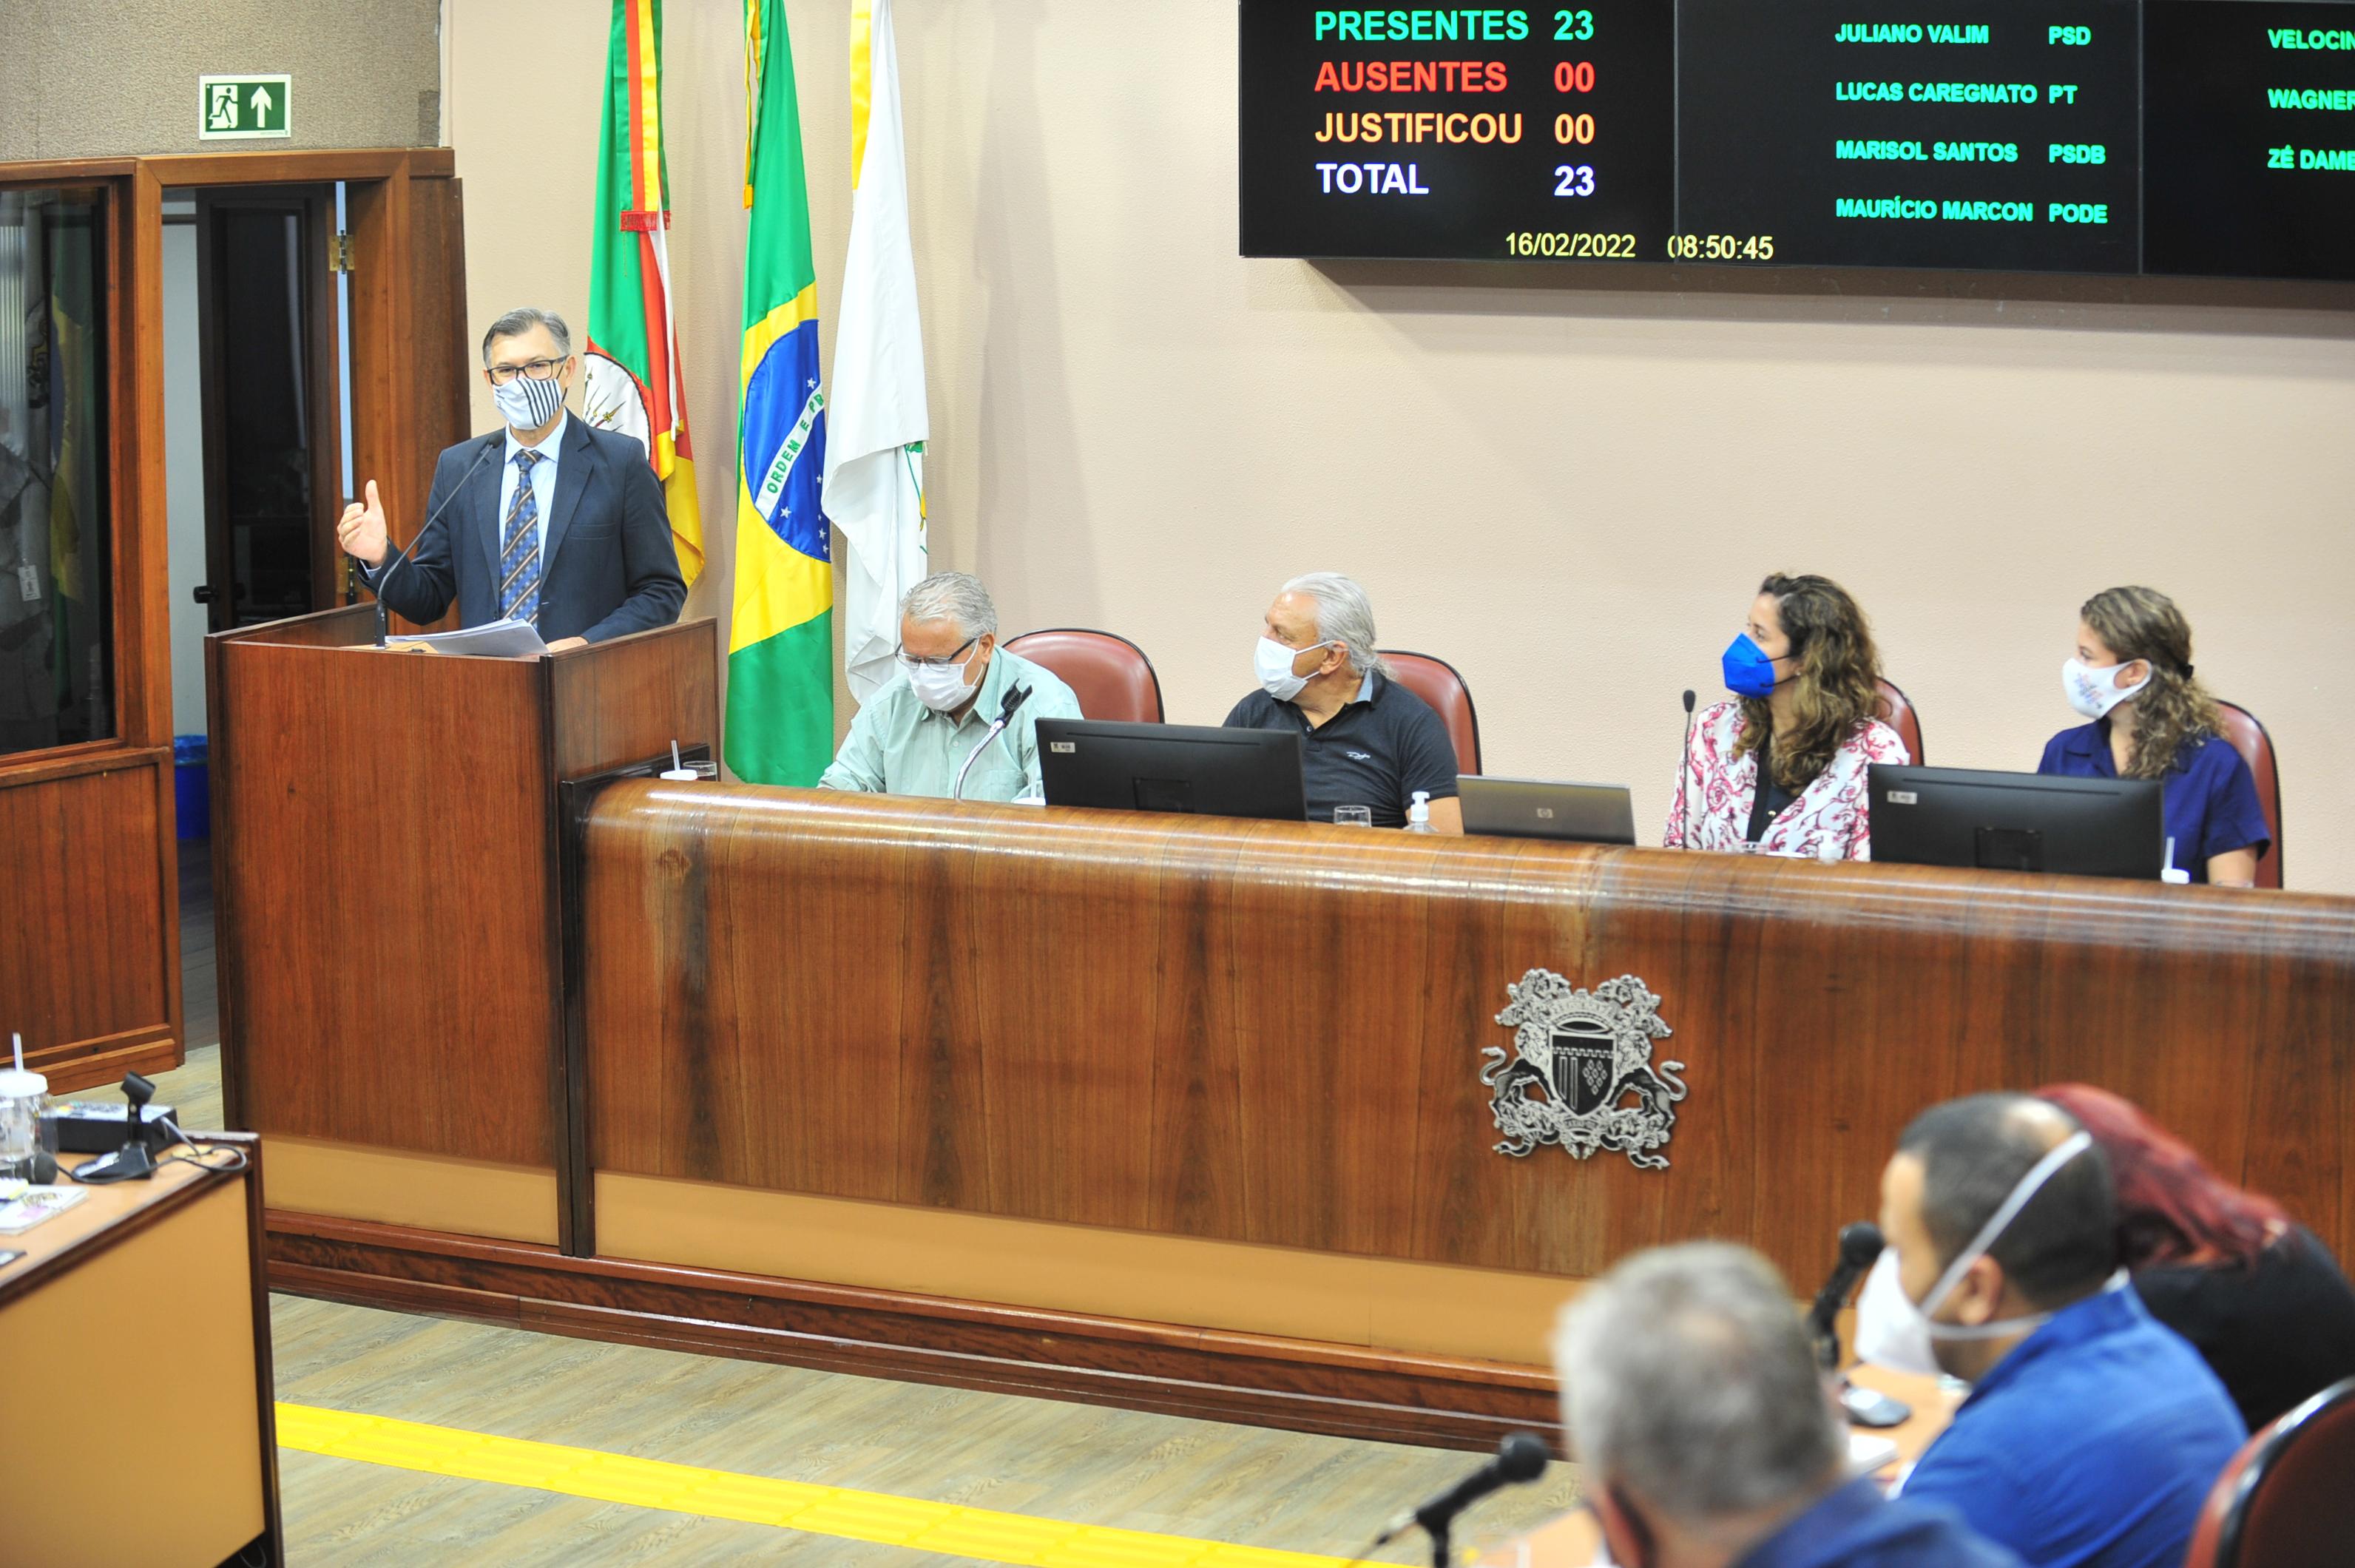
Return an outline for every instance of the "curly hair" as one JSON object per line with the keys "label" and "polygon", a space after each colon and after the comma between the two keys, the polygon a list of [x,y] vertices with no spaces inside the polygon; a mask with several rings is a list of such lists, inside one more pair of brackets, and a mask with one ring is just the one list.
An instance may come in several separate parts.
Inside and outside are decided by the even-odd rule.
{"label": "curly hair", "polygon": [[1879,714],[1881,663],[1866,616],[1848,592],[1827,577],[1776,573],[1763,581],[1759,592],[1774,595],[1796,667],[1791,703],[1792,721],[1786,732],[1774,734],[1772,710],[1766,699],[1742,699],[1745,725],[1734,749],[1736,758],[1756,749],[1773,735],[1770,761],[1774,782],[1787,791],[1801,791],[1828,767],[1841,744]]}
{"label": "curly hair", "polygon": [[2143,779],[2161,779],[2180,763],[2184,752],[2221,731],[2221,720],[2214,698],[2195,679],[2190,626],[2169,597],[2149,588],[2130,586],[2102,591],[2081,606],[2081,619],[2122,664],[2144,659],[2152,668],[2149,682],[2132,700],[2133,756],[2124,776]]}

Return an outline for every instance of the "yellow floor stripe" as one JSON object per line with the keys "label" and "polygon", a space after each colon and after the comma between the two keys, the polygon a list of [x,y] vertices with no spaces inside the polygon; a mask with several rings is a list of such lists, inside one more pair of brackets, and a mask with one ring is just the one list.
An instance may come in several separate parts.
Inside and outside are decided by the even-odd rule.
{"label": "yellow floor stripe", "polygon": [[1024,1568],[1347,1568],[1338,1558],[1080,1524],[795,1481],[729,1472],[284,1403],[276,1405],[278,1443],[284,1448],[350,1460],[981,1560]]}

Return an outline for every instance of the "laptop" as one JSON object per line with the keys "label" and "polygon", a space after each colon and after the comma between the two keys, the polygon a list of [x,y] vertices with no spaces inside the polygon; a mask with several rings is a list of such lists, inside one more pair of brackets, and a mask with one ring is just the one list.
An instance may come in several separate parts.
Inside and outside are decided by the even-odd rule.
{"label": "laptop", "polygon": [[1465,833],[1472,835],[1525,837],[1628,846],[1636,843],[1630,789],[1620,786],[1462,775],[1458,782]]}

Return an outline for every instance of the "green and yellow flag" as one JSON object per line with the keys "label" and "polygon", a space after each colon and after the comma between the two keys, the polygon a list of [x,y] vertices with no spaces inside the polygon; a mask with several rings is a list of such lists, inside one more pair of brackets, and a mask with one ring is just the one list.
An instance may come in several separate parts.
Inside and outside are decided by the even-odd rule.
{"label": "green and yellow flag", "polygon": [[607,105],[601,137],[583,408],[590,423],[639,438],[665,490],[666,509],[683,578],[692,585],[705,562],[702,534],[670,294],[666,235],[670,219],[660,103],[661,0],[614,0],[609,46]]}
{"label": "green and yellow flag", "polygon": [[744,200],[749,212],[741,365],[740,479],[724,752],[729,768],[748,782],[814,785],[833,753],[832,582],[828,526],[820,503],[826,433],[820,378],[817,311],[802,142],[791,55],[782,0],[746,0],[748,123]]}

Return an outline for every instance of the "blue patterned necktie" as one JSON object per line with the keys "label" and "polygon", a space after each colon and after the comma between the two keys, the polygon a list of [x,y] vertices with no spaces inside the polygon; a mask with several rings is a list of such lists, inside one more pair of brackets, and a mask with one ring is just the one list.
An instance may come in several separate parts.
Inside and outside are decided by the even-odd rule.
{"label": "blue patterned necktie", "polygon": [[538,609],[541,567],[538,506],[531,477],[533,466],[540,460],[540,453],[528,449],[518,450],[513,460],[518,473],[516,492],[505,523],[501,560],[502,581],[499,598],[503,617],[535,624]]}

